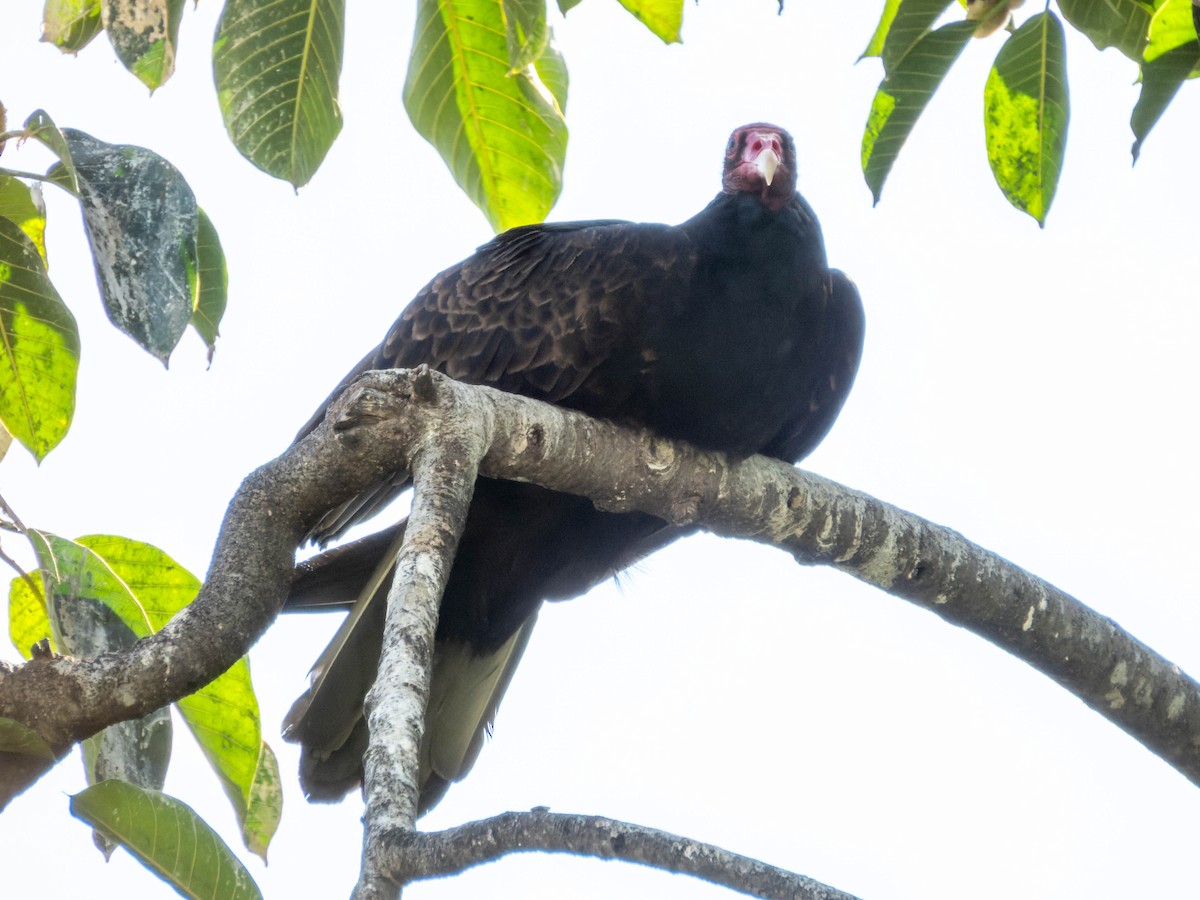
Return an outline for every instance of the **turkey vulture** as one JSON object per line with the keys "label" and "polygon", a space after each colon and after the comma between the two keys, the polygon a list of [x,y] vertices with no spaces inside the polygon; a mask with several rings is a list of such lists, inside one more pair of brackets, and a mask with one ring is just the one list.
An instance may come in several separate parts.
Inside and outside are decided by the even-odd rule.
{"label": "turkey vulture", "polygon": [[[721,192],[700,213],[678,226],[607,220],[526,226],[506,231],[433,279],[402,312],[383,342],[358,364],[300,434],[314,428],[332,399],[367,370],[428,365],[454,378],[517,393],[740,457],[760,452],[792,463],[806,456],[827,433],[849,393],[861,355],[864,321],[858,291],[842,272],[828,268],[818,219],[796,189],[796,155],[791,135],[777,126],[759,123],[735,129],[725,150]],[[529,636],[541,602],[574,597],[688,531],[643,513],[599,512],[588,500],[527,484],[480,478],[442,602],[421,760],[421,807],[424,811],[471,768]],[[311,800],[337,800],[359,782],[367,737],[362,705],[380,653],[387,581],[372,594],[367,586],[385,554],[395,551],[404,522],[373,536],[338,548],[299,565],[287,609],[354,607],[313,670],[313,682],[285,719],[285,738],[302,744],[301,782]],[[327,514],[310,536],[322,544],[377,511],[407,486],[400,474]]]}

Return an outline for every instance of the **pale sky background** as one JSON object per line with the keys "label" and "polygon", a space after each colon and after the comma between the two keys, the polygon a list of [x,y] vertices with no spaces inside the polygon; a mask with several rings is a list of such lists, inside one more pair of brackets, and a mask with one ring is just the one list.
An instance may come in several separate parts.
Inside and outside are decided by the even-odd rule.
{"label": "pale sky background", "polygon": [[[805,466],[954,528],[1071,592],[1192,673],[1200,673],[1200,591],[1196,588],[1197,430],[1196,149],[1200,90],[1188,84],[1130,169],[1128,118],[1136,96],[1134,64],[1067,33],[1073,112],[1064,175],[1045,230],[1009,207],[996,188],[984,157],[981,91],[1000,39],[972,43],[915,129],[875,210],[858,166],[862,126],[881,73],[877,60],[855,65],[882,3],[789,3],[780,18],[773,0],[687,4],[683,46],[664,47],[611,0],[589,0],[553,24],[572,76],[568,114],[572,136],[557,219],[616,217],[678,223],[716,193],[723,142],[734,125],[768,119],[791,129],[800,149],[800,188],[822,218],[830,259],[858,281],[868,312],[868,341],[858,383],[835,429]],[[1199,897],[1200,790],[1052,682],[973,635],[832,571],[800,568],[773,550],[700,536],[662,552],[620,583],[545,610],[478,766],[422,824],[432,829],[532,805],[610,816],[672,830],[776,863],[872,899]],[[40,3],[6,4],[0,32],[0,96],[15,123],[42,106],[62,125],[157,150],[183,171],[223,238],[230,274],[229,309],[211,371],[195,335],[186,336],[168,371],[108,325],[101,310],[74,200],[48,188],[50,274],[79,321],[84,344],[73,432],[39,469],[16,447],[0,465],[0,490],[28,524],[72,537],[104,531],[151,541],[202,575],[227,501],[245,473],[276,454],[421,285],[490,237],[488,226],[409,124],[400,103],[414,4],[351,4],[341,94],[346,128],[312,183],[297,195],[244,162],[224,135],[211,82],[210,45],[219,3],[186,10],[177,75],[150,100],[101,39],[75,60],[37,43]],[[241,852],[266,897],[347,897],[358,869],[360,800],[309,808],[296,789],[294,748],[278,739],[278,724],[336,621],[311,617],[281,620],[251,653],[267,738],[280,756],[288,796],[268,866]],[[68,816],[67,796],[85,786],[76,755],[0,815],[0,896],[172,897],[173,893],[121,850],[105,866],[87,827]],[[410,898],[733,897],[699,882],[617,863],[525,856],[407,891]],[[181,726],[166,790],[195,807],[239,850],[234,814]],[[3,165],[44,170],[46,154],[9,146]]]}

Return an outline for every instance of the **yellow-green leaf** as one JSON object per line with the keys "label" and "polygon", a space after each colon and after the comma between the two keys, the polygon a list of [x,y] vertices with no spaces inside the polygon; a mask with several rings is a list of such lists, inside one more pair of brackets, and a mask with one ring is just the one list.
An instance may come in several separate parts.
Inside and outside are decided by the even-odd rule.
{"label": "yellow-green leaf", "polygon": [[1149,25],[1148,40],[1144,53],[1144,61],[1149,64],[1164,54],[1179,47],[1197,44],[1197,30],[1193,13],[1196,8],[1190,0],[1165,0],[1155,13]]}
{"label": "yellow-green leaf", "polygon": [[261,894],[247,870],[214,831],[191,808],[174,798],[156,791],[142,789],[121,781],[111,780],[95,785],[73,796],[70,801],[71,812],[110,840],[121,845],[185,897],[201,900],[257,900]]}
{"label": "yellow-green leaf", "polygon": [[29,238],[36,248],[44,264],[48,266],[45,244],[46,211],[40,188],[36,185],[29,185],[17,178],[0,174],[0,217],[6,218],[15,223]]}
{"label": "yellow-green leaf", "polygon": [[901,148],[929,100],[974,33],[974,22],[954,22],[927,34],[912,47],[879,86],[871,107],[862,142],[862,166],[865,179],[877,204],[884,184]]}
{"label": "yellow-green leaf", "polygon": [[44,7],[41,40],[52,44],[65,53],[78,53],[102,30],[100,0],[47,0]]}
{"label": "yellow-green leaf", "polygon": [[621,5],[665,43],[669,44],[679,42],[683,11],[683,0],[619,0]]}
{"label": "yellow-green leaf", "polygon": [[282,814],[283,793],[276,756],[267,743],[263,742],[248,805],[247,812],[242,824],[242,836],[246,847],[266,861],[267,857],[267,847],[277,828]]}
{"label": "yellow-green leaf", "polygon": [[419,0],[413,49],[404,90],[404,104],[415,127],[442,155],[458,184],[481,209],[496,230],[542,221],[560,193],[567,138],[562,101],[540,77],[550,57],[557,72],[562,61],[549,43],[537,63],[511,75],[502,0]]}
{"label": "yellow-green leaf", "polygon": [[989,163],[999,186],[1014,207],[1028,213],[1043,226],[1056,189],[1064,155],[1069,115],[1064,30],[1054,13],[1040,13],[1029,18],[1002,46],[987,81],[984,94],[986,140]]}
{"label": "yellow-green leaf", "polygon": [[344,41],[345,0],[229,0],[222,11],[214,41],[213,63],[219,103],[227,131],[236,148],[258,168],[299,188],[313,177],[343,125],[337,96]]}
{"label": "yellow-green leaf", "polygon": [[65,437],[73,417],[79,356],[79,339],[75,320],[48,279],[42,258],[30,238],[12,221],[0,217],[0,423],[40,461]]}
{"label": "yellow-green leaf", "polygon": [[886,0],[885,4],[875,31],[859,59],[881,56],[882,49],[901,2],[901,0]]}
{"label": "yellow-green leaf", "polygon": [[[36,554],[46,590],[52,625],[55,625],[55,603],[82,599],[98,602],[112,610],[137,638],[148,636],[152,631],[146,612],[125,583],[97,553],[80,543],[63,538],[48,532],[30,529],[29,538]],[[55,643],[63,647],[62,636],[55,627]],[[65,647],[66,652],[72,652],[72,648]]]}
{"label": "yellow-green leaf", "polygon": [[9,635],[15,648],[26,660],[31,657],[31,649],[39,640],[50,639],[54,649],[52,630],[48,616],[42,588],[35,574],[28,579],[20,576],[14,577],[10,583],[8,607],[9,611]]}

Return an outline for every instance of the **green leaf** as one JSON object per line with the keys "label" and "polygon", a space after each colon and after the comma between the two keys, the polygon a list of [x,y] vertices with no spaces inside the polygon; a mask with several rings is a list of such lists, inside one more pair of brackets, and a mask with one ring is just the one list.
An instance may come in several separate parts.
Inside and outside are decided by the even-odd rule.
{"label": "green leaf", "polygon": [[0,174],[0,216],[10,220],[22,230],[35,246],[44,265],[48,265],[45,244],[46,211],[41,191],[37,185],[31,186],[16,178]]}
{"label": "green leaf", "polygon": [[279,824],[282,813],[283,794],[277,758],[267,743],[262,742],[259,760],[251,790],[247,812],[242,824],[242,837],[246,847],[267,862],[267,847]]}
{"label": "green leaf", "polygon": [[681,42],[680,32],[683,12],[683,0],[617,0],[621,5],[666,44]]}
{"label": "green leaf", "polygon": [[884,64],[885,71],[890,75],[930,32],[937,19],[943,14],[950,4],[951,0],[902,0],[888,29],[880,54]]}
{"label": "green leaf", "polygon": [[10,581],[9,603],[9,630],[10,638],[14,646],[25,659],[31,658],[31,647],[42,639],[50,639],[54,648],[52,631],[41,586],[36,579],[17,576]]}
{"label": "green leaf", "polygon": [[50,173],[53,181],[68,192],[78,195],[78,182],[67,139],[45,111],[39,109],[30,115],[24,123],[24,128],[29,135],[43,144],[59,158],[59,166]]}
{"label": "green leaf", "polygon": [[118,57],[128,70],[153,92],[167,80],[173,72],[180,24],[185,0],[102,0],[100,13],[103,26]]}
{"label": "green leaf", "polygon": [[12,435],[3,426],[0,422],[0,461],[5,457],[12,443]]}
{"label": "green leaf", "polygon": [[[273,782],[278,792],[278,768],[269,749],[264,760],[260,713],[251,681],[248,661],[244,657],[211,683],[175,704],[221,782],[247,835],[247,847],[262,855],[274,832],[282,799],[263,785]],[[78,538],[77,544],[95,553],[131,591],[152,630],[158,630],[195,598],[201,585],[196,577],[158,547],[128,538],[110,535],[94,535]],[[262,770],[264,765],[275,766],[274,772]]]}
{"label": "green leaf", "polygon": [[1197,30],[1193,15],[1196,8],[1190,0],[1165,0],[1155,13],[1151,21],[1148,32],[1148,41],[1144,54],[1144,61],[1149,64],[1164,54],[1179,47],[1197,44]]}
{"label": "green leaf", "polygon": [[95,785],[73,796],[70,802],[71,813],[126,849],[184,896],[197,899],[248,900],[262,896],[249,873],[219,837],[190,807],[167,795],[114,780]]}
{"label": "green leaf", "polygon": [[229,0],[222,11],[214,40],[213,63],[219,103],[227,131],[235,147],[258,169],[299,187],[311,180],[341,129],[342,119],[337,97],[344,41],[345,0]]}
{"label": "green leaf", "polygon": [[75,320],[48,279],[41,256],[28,236],[15,223],[0,217],[0,423],[40,461],[62,440],[69,428],[73,416],[79,356],[79,341]]}
{"label": "green leaf", "polygon": [[1001,190],[1013,206],[1027,213],[1043,226],[1056,189],[1064,155],[1069,117],[1064,28],[1056,15],[1044,12],[1030,17],[1001,47],[984,90],[985,134],[989,164]]}
{"label": "green leaf", "polygon": [[1058,6],[1067,21],[1091,40],[1099,50],[1114,46],[1131,59],[1140,62],[1155,4],[1141,0],[1059,0]]}
{"label": "green leaf", "polygon": [[141,618],[152,632],[158,631],[177,613],[189,604],[196,596],[201,584],[198,578],[160,549],[148,543],[117,535],[89,535],[78,538],[74,543],[98,557],[135,599]]}
{"label": "green leaf", "polygon": [[102,30],[100,0],[46,0],[44,9],[41,40],[52,44],[65,53],[78,53]]}
{"label": "green leaf", "polygon": [[189,272],[196,271],[198,210],[192,190],[177,169],[159,155],[138,146],[107,144],[75,129],[63,129],[78,183],[79,195],[105,309],[110,321],[165,365],[191,319],[193,304]]}
{"label": "green leaf", "polygon": [[503,0],[502,5],[506,28],[510,74],[517,72],[536,62],[543,53],[549,40],[550,33],[545,16],[546,8],[544,0]]}
{"label": "green leaf", "polygon": [[868,44],[858,59],[879,57],[882,52],[883,46],[897,13],[901,0],[886,0],[880,19]]}
{"label": "green leaf", "polygon": [[56,645],[65,652],[92,652],[86,649],[72,650],[76,645],[59,631],[56,613],[62,603],[80,599],[95,601],[111,609],[136,637],[147,637],[152,631],[146,612],[127,586],[105,561],[88,547],[47,532],[31,529],[28,533],[40,567],[48,601],[48,608]]}
{"label": "green leaf", "polygon": [[260,714],[251,682],[248,664],[244,657],[218,678],[197,692],[178,701],[176,705],[217,775],[241,823],[245,823],[258,770],[262,746]]}
{"label": "green leaf", "polygon": [[928,34],[917,43],[880,85],[874,98],[862,141],[862,166],[866,182],[871,189],[875,203],[879,201],[883,186],[902,146],[931,97],[973,34],[976,23],[964,21],[946,25]]}
{"label": "green leaf", "polygon": [[54,760],[55,756],[50,746],[34,731],[21,723],[6,717],[0,717],[0,753],[11,753],[36,757],[48,760]]}
{"label": "green leaf", "polygon": [[[419,0],[414,44],[404,90],[404,104],[415,127],[442,155],[458,184],[480,208],[497,231],[543,220],[559,195],[567,138],[563,109],[565,97],[565,71],[554,47],[548,43],[538,63],[510,76],[506,32],[501,0]],[[557,96],[539,75],[548,68],[561,74],[563,96]]]}
{"label": "green leaf", "polygon": [[1142,66],[1141,91],[1131,117],[1131,129],[1136,137],[1132,147],[1133,162],[1138,160],[1143,142],[1175,96],[1183,82],[1200,66],[1200,43],[1194,41],[1168,51]]}
{"label": "green leaf", "polygon": [[583,0],[558,0],[558,6],[560,10],[564,15],[571,9],[578,5]]}
{"label": "green leaf", "polygon": [[569,84],[569,77],[565,62],[561,54],[551,46],[536,63],[534,68],[537,75],[550,94],[550,98],[560,118],[565,114]]}
{"label": "green leaf", "polygon": [[208,346],[208,358],[210,365],[219,333],[219,324],[226,308],[228,277],[223,250],[216,230],[203,210],[199,209],[197,241],[197,268],[193,310],[190,323]]}

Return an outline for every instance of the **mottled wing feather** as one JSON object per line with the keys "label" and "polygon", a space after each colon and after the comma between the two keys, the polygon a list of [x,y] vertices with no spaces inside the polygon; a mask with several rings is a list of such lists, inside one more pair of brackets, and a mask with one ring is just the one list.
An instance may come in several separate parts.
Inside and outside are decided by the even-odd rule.
{"label": "mottled wing feather", "polygon": [[[436,276],[405,309],[381,345],[358,364],[326,402],[325,407],[364,372],[374,369],[409,368],[424,364],[463,382],[481,384],[567,406],[586,378],[617,349],[640,338],[647,313],[662,317],[683,297],[694,266],[695,253],[689,238],[676,227],[615,221],[526,226],[499,235],[467,259]],[[403,489],[407,482],[401,477],[378,485],[326,516],[311,532],[314,540],[326,542],[380,509]],[[302,431],[301,437],[321,421],[324,406]],[[605,402],[617,408],[623,397],[609,397]]]}

